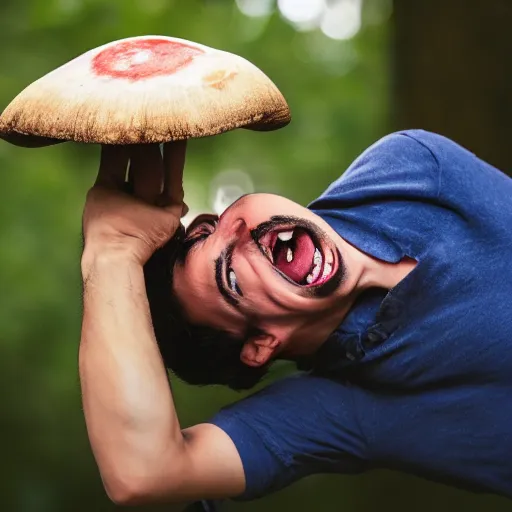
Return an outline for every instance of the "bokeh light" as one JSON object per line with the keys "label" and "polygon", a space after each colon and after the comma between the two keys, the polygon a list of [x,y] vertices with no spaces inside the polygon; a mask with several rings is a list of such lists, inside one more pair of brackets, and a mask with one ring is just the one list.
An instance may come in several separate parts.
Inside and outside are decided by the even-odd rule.
{"label": "bokeh light", "polygon": [[212,180],[211,187],[211,205],[214,212],[219,215],[229,206],[243,195],[254,192],[254,185],[250,176],[245,172],[238,170],[228,170],[220,173]]}
{"label": "bokeh light", "polygon": [[359,32],[362,22],[362,0],[278,0],[277,4],[281,15],[287,22],[299,30],[312,30],[320,28],[322,33],[329,38],[337,40],[346,40],[352,38]]}
{"label": "bokeh light", "polygon": [[275,0],[236,0],[236,3],[240,11],[245,15],[251,17],[262,17],[270,15],[273,11],[275,6]]}
{"label": "bokeh light", "polygon": [[362,0],[338,0],[337,2],[328,4],[323,15],[320,27],[323,33],[328,37],[332,39],[343,40],[352,38],[358,33],[361,27],[361,22]]}
{"label": "bokeh light", "polygon": [[326,7],[325,0],[278,0],[278,7],[281,14],[284,18],[297,28],[301,29],[316,28]]}

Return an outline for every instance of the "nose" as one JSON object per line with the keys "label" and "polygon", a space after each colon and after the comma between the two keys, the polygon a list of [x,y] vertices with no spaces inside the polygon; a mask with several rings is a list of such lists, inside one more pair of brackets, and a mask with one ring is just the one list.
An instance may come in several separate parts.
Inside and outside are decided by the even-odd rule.
{"label": "nose", "polygon": [[250,229],[246,222],[243,218],[237,218],[229,222],[225,222],[225,226],[221,226],[221,233],[219,233],[224,241],[227,241],[227,246],[234,244],[235,253],[239,254],[247,254],[256,248],[256,247],[252,238]]}
{"label": "nose", "polygon": [[249,226],[244,218],[240,216],[226,216],[221,218],[217,227],[217,235],[223,247],[227,247],[234,245],[235,254],[239,255],[243,254],[247,255],[257,249],[252,238],[250,226]]}
{"label": "nose", "polygon": [[233,233],[234,241],[237,246],[246,245],[249,243],[253,244],[253,241],[250,228],[247,224],[243,219],[238,219],[233,227]]}
{"label": "nose", "polygon": [[221,218],[217,229],[220,229],[222,237],[227,239],[233,242],[237,242],[237,239],[243,237],[244,233],[248,231],[245,221],[241,218],[237,218],[232,220],[226,218],[225,220]]}

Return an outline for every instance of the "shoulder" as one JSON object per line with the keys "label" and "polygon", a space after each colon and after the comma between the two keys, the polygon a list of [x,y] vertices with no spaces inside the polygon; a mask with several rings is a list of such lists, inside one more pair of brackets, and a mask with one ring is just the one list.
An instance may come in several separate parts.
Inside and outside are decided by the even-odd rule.
{"label": "shoulder", "polygon": [[309,206],[314,208],[327,206],[326,202],[358,203],[362,201],[400,197],[415,197],[436,196],[439,184],[439,163],[435,149],[436,144],[441,144],[442,137],[422,130],[409,130],[390,134],[380,139],[363,152],[338,179],[333,182],[320,197]]}
{"label": "shoulder", "polygon": [[412,129],[394,132],[383,137],[367,148],[354,163],[361,159],[395,159],[412,162],[422,162],[426,159],[438,165],[444,154],[451,151],[460,153],[469,152],[453,141],[442,135],[424,130],[420,129]]}

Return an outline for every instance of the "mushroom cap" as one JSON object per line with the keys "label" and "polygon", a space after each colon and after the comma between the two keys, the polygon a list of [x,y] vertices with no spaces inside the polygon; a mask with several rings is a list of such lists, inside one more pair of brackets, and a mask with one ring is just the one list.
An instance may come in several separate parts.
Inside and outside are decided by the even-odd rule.
{"label": "mushroom cap", "polygon": [[89,51],[49,73],[25,88],[6,108],[0,116],[0,137],[13,144],[28,147],[40,147],[71,140],[86,143],[117,144],[159,143],[218,134],[236,128],[243,127],[255,130],[273,130],[284,126],[290,122],[290,112],[286,101],[273,82],[260,70],[242,57],[181,39],[159,36],[142,36],[115,41]]}

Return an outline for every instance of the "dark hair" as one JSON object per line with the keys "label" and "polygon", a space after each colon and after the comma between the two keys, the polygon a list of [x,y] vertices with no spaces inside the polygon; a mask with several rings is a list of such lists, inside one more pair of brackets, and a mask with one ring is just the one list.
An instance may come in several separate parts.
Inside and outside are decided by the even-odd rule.
{"label": "dark hair", "polygon": [[172,289],[174,268],[184,237],[184,230],[182,226],[173,238],[165,245],[154,253],[144,268],[146,288],[155,335],[165,366],[170,369],[181,379],[191,384],[199,385],[222,384],[236,390],[248,389],[256,385],[267,372],[269,365],[258,367],[251,367],[240,361],[240,354],[246,339],[258,330],[252,329],[247,332],[243,339],[237,339],[227,332],[204,326],[192,324],[186,320],[181,306]]}

